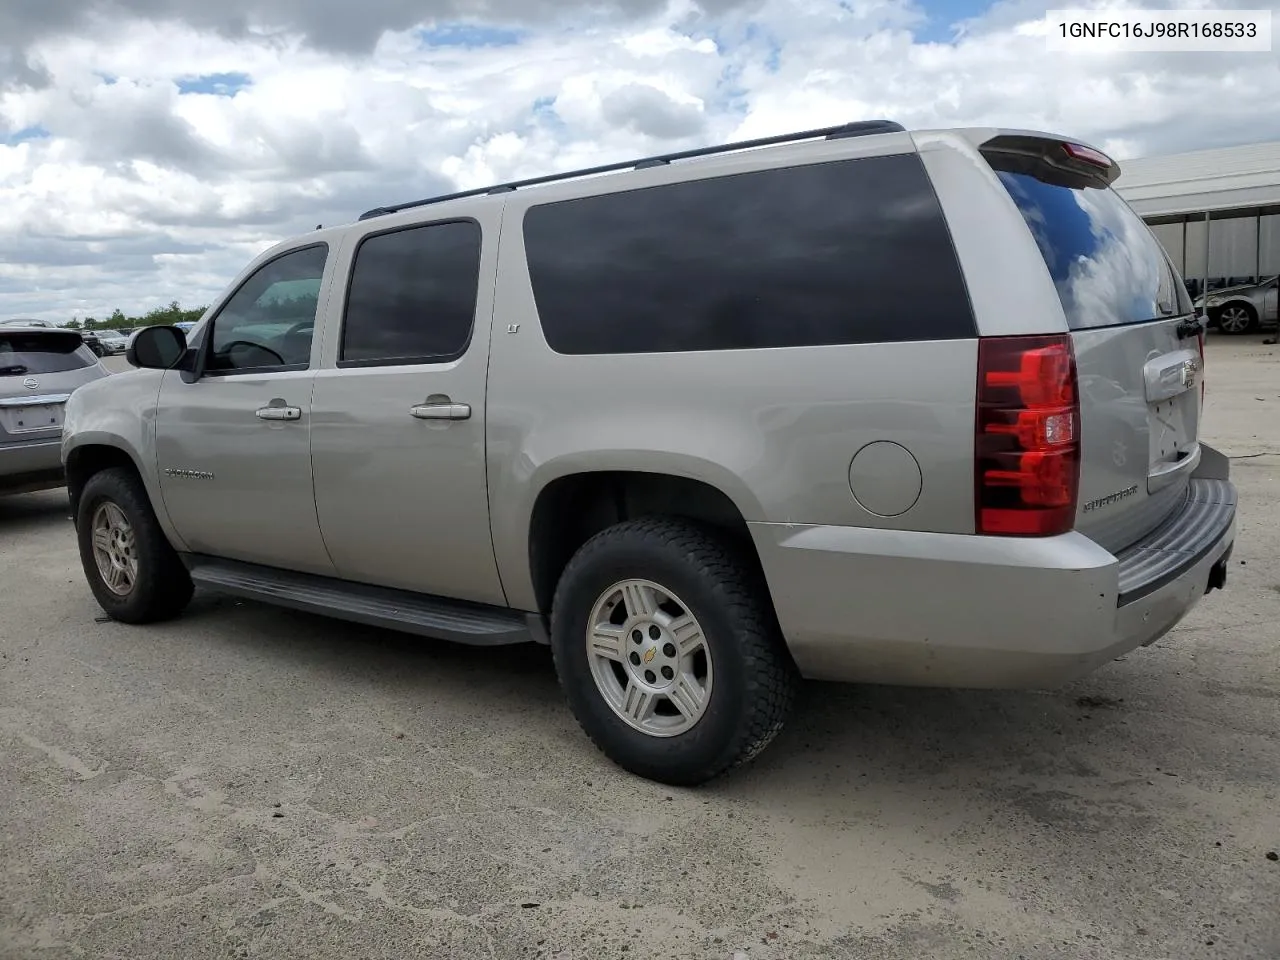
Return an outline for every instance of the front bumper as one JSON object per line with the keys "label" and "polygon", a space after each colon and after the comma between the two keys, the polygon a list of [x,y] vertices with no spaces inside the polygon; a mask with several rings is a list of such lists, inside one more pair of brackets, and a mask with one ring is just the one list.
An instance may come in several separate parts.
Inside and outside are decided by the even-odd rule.
{"label": "front bumper", "polygon": [[843,527],[750,523],[784,636],[801,673],[813,679],[927,686],[994,688],[1052,687],[1084,675],[1128,650],[1154,642],[1184,618],[1206,592],[1225,581],[1225,563],[1235,539],[1235,490],[1228,480],[1193,480],[1182,512],[1117,557],[1079,533],[1041,539],[1000,538]]}

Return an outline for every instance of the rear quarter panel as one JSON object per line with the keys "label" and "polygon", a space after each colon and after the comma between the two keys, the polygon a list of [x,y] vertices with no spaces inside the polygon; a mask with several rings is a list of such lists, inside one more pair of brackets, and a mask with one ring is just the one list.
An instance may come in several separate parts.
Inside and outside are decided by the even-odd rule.
{"label": "rear quarter panel", "polygon": [[1068,332],[1067,320],[1051,276],[1016,205],[971,140],[957,132],[939,131],[912,134],[947,220],[953,243],[965,277],[980,336],[1026,335]]}
{"label": "rear quarter panel", "polygon": [[[972,441],[977,340],[962,340],[656,354],[561,355],[551,350],[542,334],[526,261],[522,216],[534,202],[665,182],[692,176],[691,171],[661,168],[565,187],[513,194],[504,211],[488,395],[488,478],[495,552],[510,605],[524,609],[536,608],[529,568],[528,528],[539,492],[556,478],[583,471],[630,470],[694,478],[717,488],[732,500],[747,521],[841,525],[963,533],[973,532]],[[878,439],[902,444],[914,455],[922,479],[919,497],[904,514],[881,517],[863,508],[851,493],[849,471],[855,453]],[[905,136],[808,145],[793,154],[797,163],[912,150]],[[761,157],[737,156],[698,175],[720,174],[774,165]],[[911,290],[902,290],[903,310],[911,310]]]}

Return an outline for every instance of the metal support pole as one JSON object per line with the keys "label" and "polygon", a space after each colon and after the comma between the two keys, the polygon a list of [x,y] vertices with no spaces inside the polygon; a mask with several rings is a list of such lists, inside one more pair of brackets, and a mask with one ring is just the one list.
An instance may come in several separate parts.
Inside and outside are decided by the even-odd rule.
{"label": "metal support pole", "polygon": [[1204,262],[1202,280],[1203,301],[1205,305],[1201,308],[1203,316],[1207,322],[1208,314],[1207,302],[1209,294],[1208,285],[1208,279],[1210,260],[1210,212],[1206,211],[1204,215],[1204,221],[1206,229]]}
{"label": "metal support pole", "polygon": [[1261,261],[1262,233],[1262,221],[1263,217],[1260,210],[1255,216],[1255,273],[1253,282],[1260,283],[1262,279]]}

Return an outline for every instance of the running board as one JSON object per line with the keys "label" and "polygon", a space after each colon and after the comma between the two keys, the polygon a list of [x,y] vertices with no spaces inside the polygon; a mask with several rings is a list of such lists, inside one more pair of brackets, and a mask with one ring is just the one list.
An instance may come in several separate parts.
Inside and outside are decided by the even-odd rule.
{"label": "running board", "polygon": [[546,640],[540,617],[513,610],[356,583],[239,562],[187,554],[182,557],[194,583],[209,590],[302,611],[436,639],[481,646],[507,645]]}

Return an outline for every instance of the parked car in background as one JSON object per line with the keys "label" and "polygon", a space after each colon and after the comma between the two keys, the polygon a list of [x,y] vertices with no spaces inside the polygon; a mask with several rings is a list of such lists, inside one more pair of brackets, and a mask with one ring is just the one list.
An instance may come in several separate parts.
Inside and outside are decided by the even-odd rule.
{"label": "parked car in background", "polygon": [[96,356],[85,345],[79,332],[48,326],[30,326],[7,323],[0,326],[0,495],[60,486],[64,481],[60,444],[65,403],[78,386],[109,375]]}
{"label": "parked car in background", "polygon": [[113,330],[98,330],[94,332],[103,346],[103,355],[111,356],[122,355],[127,351],[128,339],[122,332]]}
{"label": "parked car in background", "polygon": [[127,355],[134,370],[78,391],[69,404],[63,451],[84,572],[95,598],[112,619],[139,624],[178,615],[196,586],[471,645],[546,642],[570,707],[589,737],[626,770],[669,783],[698,784],[758,754],[782,728],[800,679],[958,687],[1051,687],[1079,677],[1170,631],[1205,594],[1224,585],[1235,537],[1236,495],[1227,458],[1201,440],[1203,326],[1158,239],[1111,187],[1120,167],[1095,148],[1048,134],[990,129],[907,131],[896,123],[857,123],[392,206],[279,244],[247,264],[190,337],[167,325],[138,332]]}
{"label": "parked car in background", "polygon": [[1280,322],[1280,276],[1274,276],[1255,283],[1239,284],[1209,291],[1207,298],[1203,297],[1196,299],[1196,309],[1207,309],[1210,325],[1228,334],[1243,334]]}
{"label": "parked car in background", "polygon": [[[3,326],[23,326],[31,328],[71,330],[71,328],[49,321],[34,319],[15,319],[4,322]],[[84,345],[97,357],[104,356],[106,351],[95,332],[91,331],[70,331],[80,333]]]}

